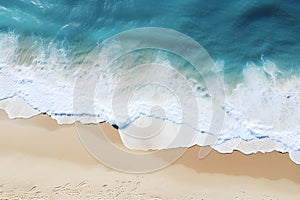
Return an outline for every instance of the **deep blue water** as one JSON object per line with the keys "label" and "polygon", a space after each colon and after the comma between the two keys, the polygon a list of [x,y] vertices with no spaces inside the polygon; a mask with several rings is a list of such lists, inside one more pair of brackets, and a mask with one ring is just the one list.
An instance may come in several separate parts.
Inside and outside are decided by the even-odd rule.
{"label": "deep blue water", "polygon": [[158,1],[136,0],[117,1],[85,0],[17,0],[12,1],[0,0],[0,28],[1,32],[13,31],[23,37],[34,35],[54,41],[66,41],[75,47],[84,44],[92,46],[113,35],[122,31],[140,27],[145,27],[149,26],[169,28],[179,31],[193,38],[207,50],[214,60],[224,61],[225,67],[224,72],[239,74],[248,61],[260,63],[262,55],[275,63],[279,69],[299,69],[300,59],[300,2],[296,0],[270,0],[260,1],[256,0],[244,1],[231,0],[225,1],[212,0],[208,2],[203,0],[162,0]]}

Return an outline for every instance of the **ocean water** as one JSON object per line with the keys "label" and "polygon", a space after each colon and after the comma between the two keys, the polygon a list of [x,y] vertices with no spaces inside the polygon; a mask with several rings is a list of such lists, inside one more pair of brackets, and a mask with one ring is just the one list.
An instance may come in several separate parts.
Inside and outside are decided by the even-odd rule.
{"label": "ocean water", "polygon": [[[187,126],[199,134],[215,135],[214,145],[218,146],[237,139],[247,142],[269,139],[275,142],[273,150],[289,152],[295,162],[300,163],[300,158],[296,156],[300,150],[300,83],[299,75],[300,63],[300,2],[295,0],[237,1],[232,0],[222,2],[214,0],[209,2],[201,0],[163,0],[159,1],[137,0],[118,1],[114,0],[18,0],[12,1],[0,0],[0,100],[18,97],[39,113],[47,114],[61,123],[72,123],[76,121],[89,124],[105,121],[118,126],[121,131],[127,129],[140,118],[148,117]],[[184,59],[175,53],[162,48],[147,48],[128,51],[132,46],[139,47],[136,43],[140,37],[155,38],[175,49],[181,43],[175,39],[176,32],[184,35],[201,45],[202,55],[198,61],[205,62],[199,73],[190,61]],[[144,27],[157,27],[158,32],[145,33],[120,43],[110,40],[118,34],[132,30],[143,30]],[[221,101],[214,101],[214,87],[210,87],[216,78],[220,78],[222,84]],[[174,31],[172,35],[159,35],[160,28]],[[216,115],[219,127],[215,129],[211,128]],[[209,77],[209,70],[219,77]],[[193,55],[193,47],[185,51]],[[30,117],[16,114],[12,117]],[[260,150],[253,147],[253,153]],[[121,50],[125,54],[119,55]],[[191,56],[196,63],[197,59]]]}

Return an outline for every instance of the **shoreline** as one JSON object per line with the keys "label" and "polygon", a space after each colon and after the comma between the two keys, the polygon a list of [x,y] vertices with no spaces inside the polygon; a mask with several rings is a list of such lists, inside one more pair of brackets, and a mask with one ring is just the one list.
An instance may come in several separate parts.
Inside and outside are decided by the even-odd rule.
{"label": "shoreline", "polygon": [[[81,144],[73,125],[59,125],[48,116],[40,115],[27,119],[9,119],[2,109],[0,115],[0,125],[1,129],[0,138],[0,198],[18,196],[35,197],[39,199],[64,199],[68,198],[95,199],[105,199],[109,198],[118,199],[228,199],[298,199],[300,192],[300,167],[291,161],[288,155],[277,152],[265,153],[259,153],[248,155],[235,151],[231,154],[221,154],[214,150],[204,159],[199,160],[197,156],[200,148],[196,146],[189,148],[184,155],[170,166],[156,172],[145,174],[129,174],[118,172],[104,166],[89,155]],[[117,145],[121,145],[117,130],[104,122],[101,126],[107,131]]]}

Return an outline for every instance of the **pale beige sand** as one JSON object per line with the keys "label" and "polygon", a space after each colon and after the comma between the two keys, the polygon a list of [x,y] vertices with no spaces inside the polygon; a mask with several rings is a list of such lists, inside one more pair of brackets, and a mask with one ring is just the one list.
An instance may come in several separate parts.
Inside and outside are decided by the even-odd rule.
{"label": "pale beige sand", "polygon": [[[274,200],[278,199],[289,200],[300,198],[300,167],[290,161],[288,155],[274,152],[266,154],[244,155],[238,152],[231,154],[220,154],[214,151],[201,161],[197,158],[199,147],[190,148],[176,163],[169,167],[154,173],[139,175],[120,173],[105,167],[92,158],[85,150],[78,139],[74,126],[70,125],[59,126],[49,116],[38,116],[31,119],[24,119],[10,120],[4,111],[0,111],[0,199],[114,199],[199,199],[224,200],[228,199],[255,200]],[[116,130],[106,124],[101,124],[113,136],[113,140],[121,146]]]}

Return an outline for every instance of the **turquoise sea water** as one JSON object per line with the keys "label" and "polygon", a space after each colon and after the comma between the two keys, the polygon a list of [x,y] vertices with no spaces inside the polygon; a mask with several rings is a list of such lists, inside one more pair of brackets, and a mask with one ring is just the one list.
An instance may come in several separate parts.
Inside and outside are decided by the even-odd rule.
{"label": "turquoise sea water", "polygon": [[64,41],[75,46],[84,43],[94,46],[98,42],[122,31],[142,27],[161,27],[173,29],[183,33],[191,37],[201,44],[210,54],[214,60],[224,60],[226,71],[240,71],[247,61],[259,62],[262,55],[278,64],[280,68],[290,69],[298,67],[300,61],[297,53],[300,49],[299,41],[300,37],[300,16],[299,11],[300,3],[294,0],[282,1],[278,0],[256,1],[229,1],[223,2],[215,1],[209,2],[198,0],[191,0],[183,1],[179,0],[171,1],[167,0],[157,1],[138,0],[132,1],[101,1],[91,0],[87,1],[53,0],[25,0],[9,1],[1,0],[0,5],[0,30],[4,32],[13,31],[22,38],[34,35],[52,41]]}
{"label": "turquoise sea water", "polygon": [[[132,54],[129,66],[125,57],[119,58],[111,69],[106,68],[107,60],[101,58],[105,52],[94,55],[92,51],[109,38],[124,31],[146,27],[158,27],[175,30],[192,38],[206,50],[214,61],[218,72],[224,82],[225,93],[226,97],[221,106],[225,113],[223,130],[224,134],[218,140],[219,145],[236,137],[248,141],[264,138],[269,138],[281,145],[278,149],[291,152],[300,150],[300,134],[299,130],[300,114],[300,83],[299,79],[300,59],[300,2],[295,0],[237,1],[232,0],[223,2],[215,0],[209,2],[201,0],[162,0],[158,1],[138,0],[119,1],[115,0],[16,0],[12,1],[0,0],[0,100],[17,96],[24,100],[33,108],[52,117],[93,116],[98,119],[82,119],[84,123],[107,121],[124,129],[142,115],[150,116],[190,126],[200,133],[207,133],[210,121],[212,108],[208,89],[201,81],[203,77],[197,77],[190,64],[164,51],[143,50]],[[172,95],[157,86],[156,90],[149,88],[139,91],[143,81],[136,77],[158,76],[160,69],[154,67],[152,71],[142,70],[130,71],[132,63],[137,64],[154,62],[170,66],[176,69],[186,78],[195,93],[186,95],[183,99],[187,103],[194,97],[200,108],[197,125],[192,125],[190,117],[185,121],[181,119],[181,110]],[[112,104],[114,89],[121,76],[125,86],[119,90],[124,93],[135,87],[135,100],[128,106],[129,114],[122,116],[120,121],[115,118]],[[74,111],[75,80],[82,79],[86,83],[83,89],[93,83],[88,81],[100,79],[93,100],[97,102],[95,108],[90,111],[89,100],[82,101],[80,110]],[[178,76],[167,71],[168,84],[173,84],[184,90]],[[150,109],[154,104],[158,104],[165,109],[165,116]],[[93,66],[86,62],[87,56],[93,62]],[[116,47],[110,46],[107,51],[111,51]]]}

